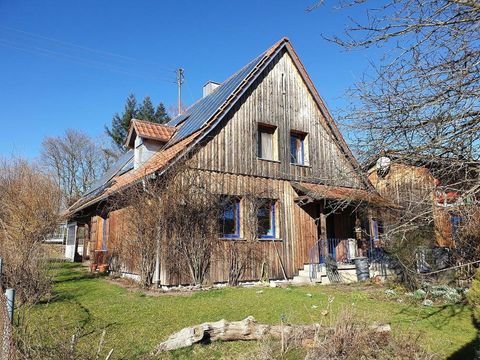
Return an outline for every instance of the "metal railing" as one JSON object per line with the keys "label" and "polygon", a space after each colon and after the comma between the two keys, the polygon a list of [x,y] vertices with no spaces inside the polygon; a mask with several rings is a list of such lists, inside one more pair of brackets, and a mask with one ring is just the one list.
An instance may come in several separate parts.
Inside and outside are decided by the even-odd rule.
{"label": "metal railing", "polygon": [[[316,241],[309,251],[309,271],[310,279],[313,279],[317,277],[317,273],[322,270],[322,266],[326,266],[327,255],[335,262],[341,264],[352,264],[355,257],[349,249],[349,241],[353,239],[330,238],[325,240],[321,239]],[[383,248],[379,247],[375,247],[373,240],[368,242],[367,257],[371,263],[378,264],[384,264],[385,262],[386,256]],[[328,245],[328,253],[325,252]],[[325,246],[325,241],[327,242],[327,246]],[[356,246],[356,241],[353,245]]]}

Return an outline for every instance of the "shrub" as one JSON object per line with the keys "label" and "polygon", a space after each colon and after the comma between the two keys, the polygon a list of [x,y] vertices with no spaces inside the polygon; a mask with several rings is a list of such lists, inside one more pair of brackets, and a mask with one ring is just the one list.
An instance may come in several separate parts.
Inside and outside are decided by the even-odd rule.
{"label": "shrub", "polygon": [[47,261],[42,242],[48,234],[52,233],[59,220],[58,212],[60,208],[61,194],[57,185],[51,181],[50,177],[34,166],[23,160],[0,161],[0,255],[4,260],[4,277],[2,285],[16,289],[16,297],[20,303],[34,303],[47,294],[50,288],[50,283],[47,273]]}
{"label": "shrub", "polygon": [[365,321],[358,321],[356,315],[350,311],[344,311],[337,319],[336,324],[327,336],[321,339],[317,343],[308,353],[306,359],[311,360],[334,359],[343,360],[366,359],[414,359],[418,360],[423,359],[435,359],[434,355],[428,353],[418,345],[418,336],[411,334],[394,336],[389,332],[380,332],[367,324]]}

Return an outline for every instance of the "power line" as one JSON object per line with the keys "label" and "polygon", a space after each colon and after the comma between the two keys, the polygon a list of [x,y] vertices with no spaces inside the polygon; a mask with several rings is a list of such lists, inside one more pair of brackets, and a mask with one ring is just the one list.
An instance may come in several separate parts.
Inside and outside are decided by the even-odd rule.
{"label": "power line", "polygon": [[0,39],[0,46],[12,48],[17,50],[39,55],[41,55],[56,59],[62,58],[68,61],[104,70],[120,73],[127,75],[139,77],[148,80],[156,80],[171,83],[175,83],[174,78],[167,78],[163,77],[159,78],[154,75],[140,74],[137,72],[132,72],[120,67],[111,64],[96,60],[87,59],[83,59],[77,56],[49,49],[36,46],[31,48],[19,46],[16,44],[4,39]]}
{"label": "power line", "polygon": [[132,57],[126,56],[108,51],[101,50],[72,43],[41,35],[14,28],[4,26],[0,26],[0,28],[15,33],[38,40],[43,40],[55,43],[61,46],[73,48],[84,52],[84,53],[94,53],[104,57],[110,57],[115,58],[120,61],[134,63],[141,65],[154,66],[157,71],[171,72],[175,71],[173,67],[167,67],[158,63],[147,61],[139,60]]}

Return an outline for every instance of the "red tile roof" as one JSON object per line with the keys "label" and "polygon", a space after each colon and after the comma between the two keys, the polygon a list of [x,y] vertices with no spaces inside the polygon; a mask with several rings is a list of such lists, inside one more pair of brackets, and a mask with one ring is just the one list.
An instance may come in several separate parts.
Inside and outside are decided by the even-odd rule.
{"label": "red tile roof", "polygon": [[128,136],[126,142],[127,146],[133,146],[133,131],[135,131],[136,135],[143,138],[155,140],[163,142],[168,142],[177,129],[172,126],[145,121],[136,119],[132,119]]}

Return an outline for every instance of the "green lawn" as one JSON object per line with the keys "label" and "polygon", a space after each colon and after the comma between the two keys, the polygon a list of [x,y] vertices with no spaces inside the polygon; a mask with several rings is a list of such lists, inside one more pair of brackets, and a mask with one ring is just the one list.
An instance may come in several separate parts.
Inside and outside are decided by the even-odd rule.
{"label": "green lawn", "polygon": [[[251,314],[261,323],[279,324],[283,315],[288,322],[297,324],[317,322],[327,324],[333,320],[340,309],[353,309],[358,316],[366,318],[370,322],[378,321],[391,323],[394,334],[410,332],[421,335],[421,342],[427,350],[437,353],[442,358],[468,358],[466,354],[459,355],[459,351],[473,341],[475,332],[471,319],[471,310],[468,306],[452,305],[435,306],[430,308],[389,298],[384,292],[385,288],[373,285],[367,286],[354,285],[276,288],[228,288],[177,295],[146,295],[140,291],[129,290],[115,284],[105,278],[91,276],[78,264],[53,264],[55,274],[54,297],[47,303],[37,305],[27,313],[30,329],[44,335],[42,341],[66,341],[77,331],[80,335],[78,346],[80,351],[96,351],[101,333],[105,328],[106,332],[102,354],[104,359],[110,349],[114,348],[112,359],[136,359],[149,352],[170,334],[184,327],[223,318],[230,320],[240,320]],[[240,358],[259,345],[249,342],[237,342],[197,346],[167,354],[164,358]],[[320,314],[326,308],[330,309],[328,316]]]}

